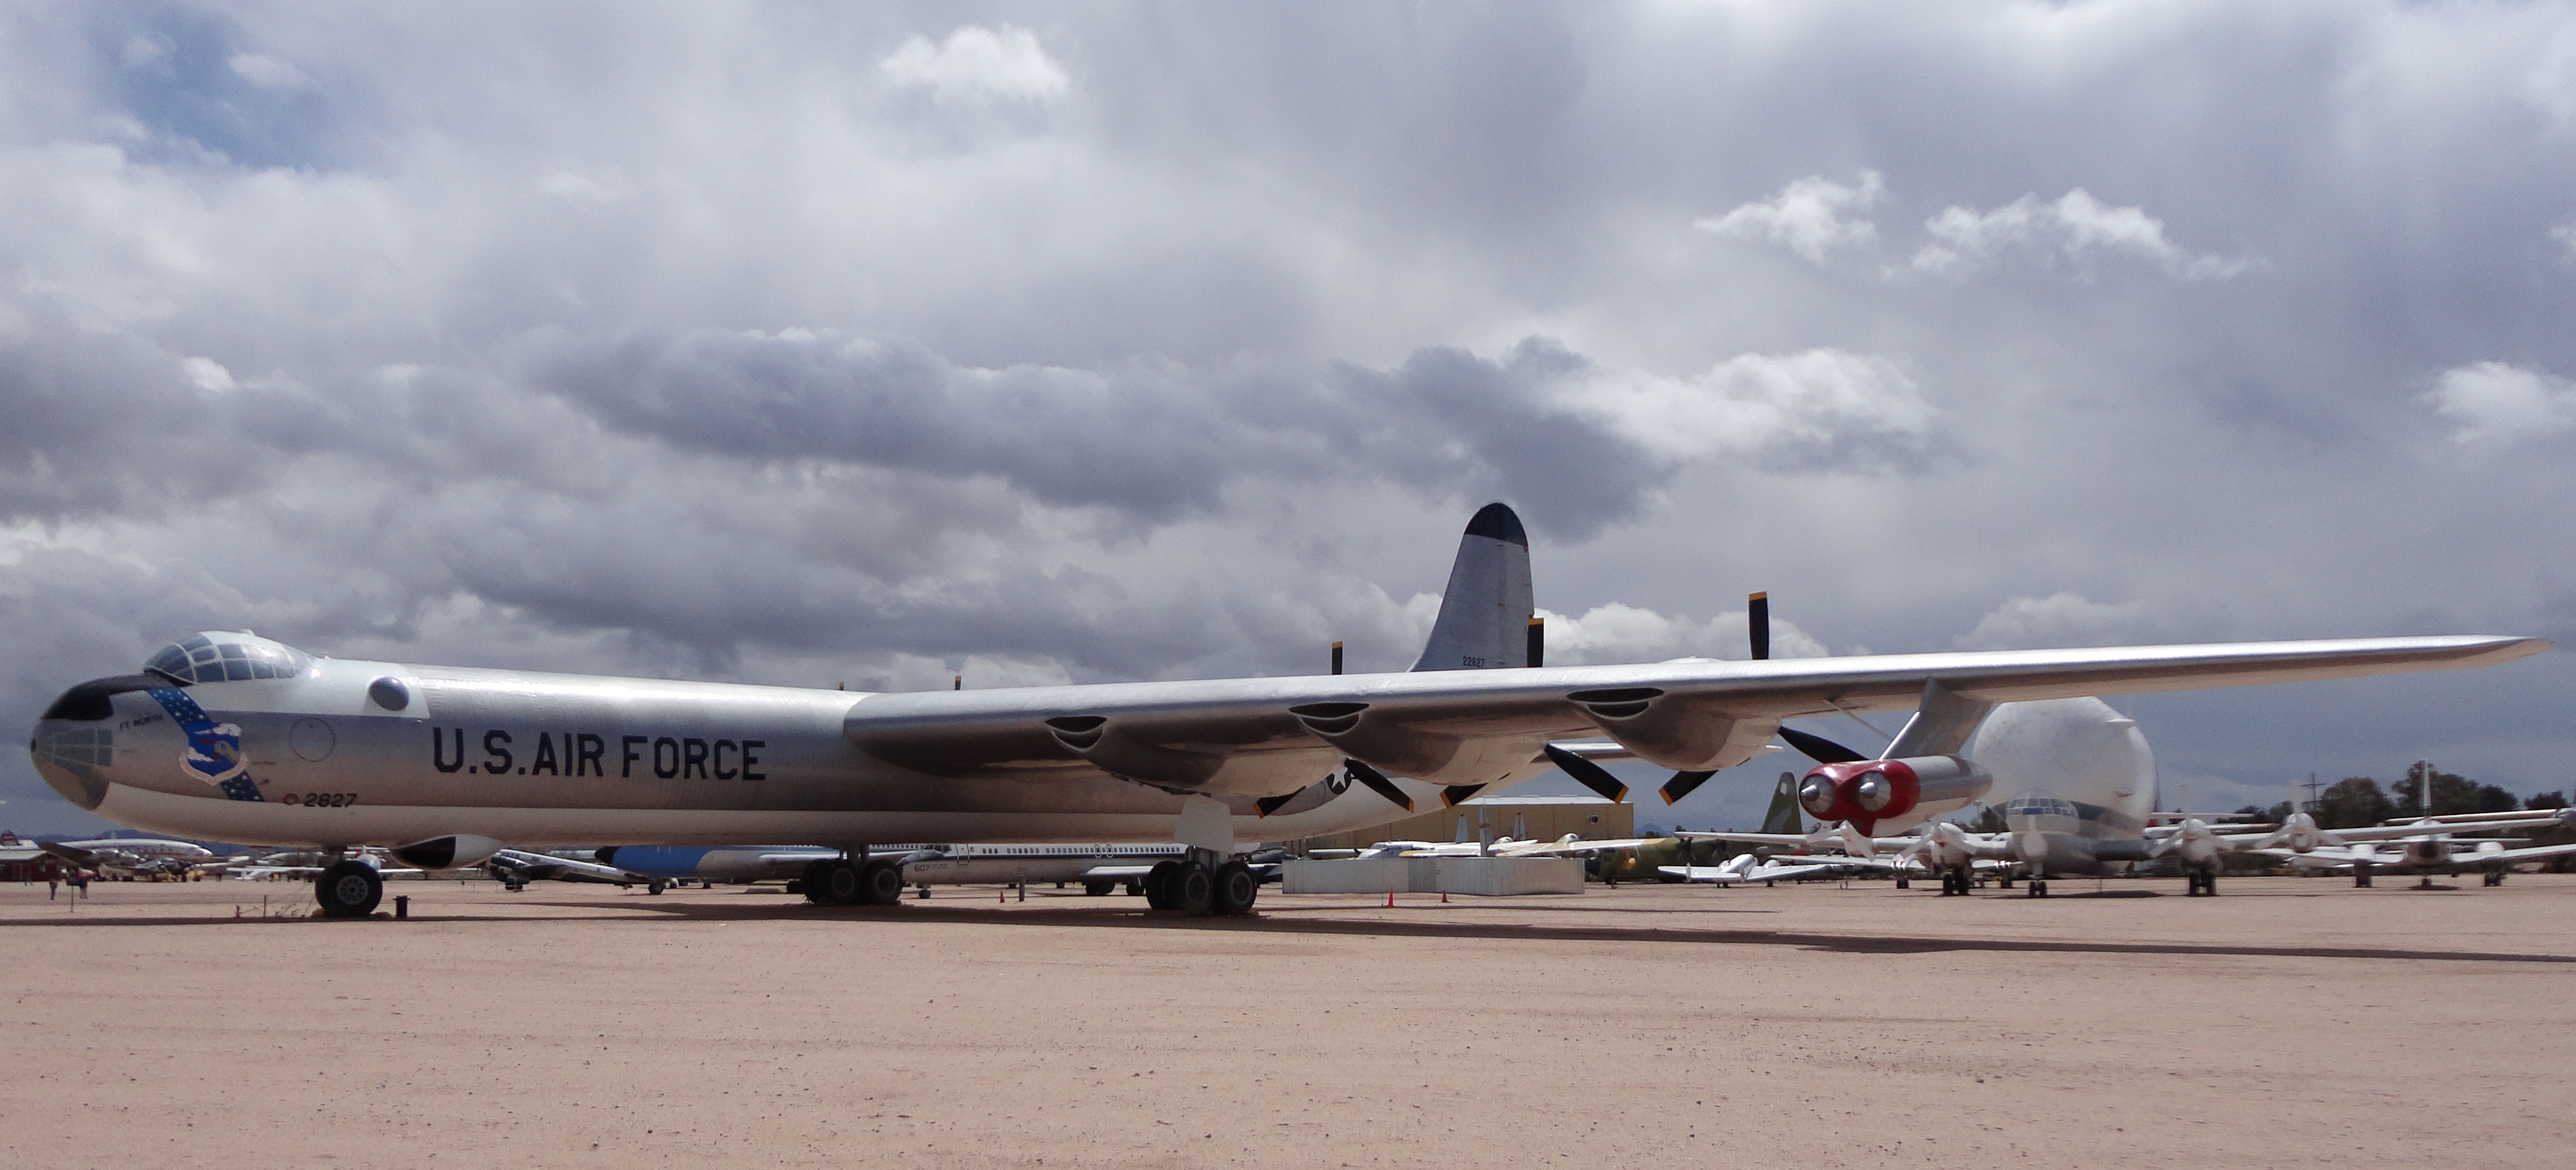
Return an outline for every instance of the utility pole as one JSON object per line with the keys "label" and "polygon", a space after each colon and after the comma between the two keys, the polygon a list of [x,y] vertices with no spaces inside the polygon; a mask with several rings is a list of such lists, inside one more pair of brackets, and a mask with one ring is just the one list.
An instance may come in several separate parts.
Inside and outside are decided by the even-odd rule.
{"label": "utility pole", "polygon": [[2318,793],[2320,786],[2316,773],[2312,771],[2305,786],[2308,791],[2308,798],[2305,809],[2312,817],[2318,810]]}

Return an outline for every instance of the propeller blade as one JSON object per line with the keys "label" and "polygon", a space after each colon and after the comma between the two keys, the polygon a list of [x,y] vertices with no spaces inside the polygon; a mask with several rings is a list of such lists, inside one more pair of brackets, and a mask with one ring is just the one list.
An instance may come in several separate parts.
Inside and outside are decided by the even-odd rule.
{"label": "propeller blade", "polygon": [[1471,798],[1486,785],[1478,784],[1474,785],[1454,785],[1445,787],[1442,793],[1443,807],[1453,807]]}
{"label": "propeller blade", "polygon": [[1345,768],[1353,778],[1409,812],[1415,811],[1412,799],[1380,772],[1363,762],[1346,758],[1344,762]]}
{"label": "propeller blade", "polygon": [[1255,803],[1258,817],[1267,817],[1303,792],[1302,787],[1299,791],[1283,795],[1257,799]]}
{"label": "propeller blade", "polygon": [[1748,629],[1751,658],[1755,660],[1767,660],[1770,656],[1770,625],[1767,592],[1756,592],[1748,596]]}
{"label": "propeller blade", "polygon": [[1822,763],[1840,763],[1864,761],[1873,758],[1822,737],[1783,726],[1778,733],[1792,748]]}
{"label": "propeller blade", "polygon": [[1679,771],[1658,790],[1665,804],[1671,805],[1687,795],[1716,774],[1712,771]]}
{"label": "propeller blade", "polygon": [[1553,744],[1544,745],[1544,752],[1549,759],[1579,782],[1614,803],[1624,800],[1628,792],[1627,786],[1600,766]]}

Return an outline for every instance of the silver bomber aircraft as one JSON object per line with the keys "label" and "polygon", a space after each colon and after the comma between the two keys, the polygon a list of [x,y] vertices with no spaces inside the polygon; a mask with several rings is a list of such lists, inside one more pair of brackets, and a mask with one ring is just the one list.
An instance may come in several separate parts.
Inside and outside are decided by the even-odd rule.
{"label": "silver bomber aircraft", "polygon": [[[1524,533],[1515,513],[1494,503],[1468,524],[1427,648],[1411,672],[879,694],[330,659],[247,633],[206,632],[158,651],[139,672],[72,686],[38,720],[30,750],[46,782],[80,806],[126,825],[174,836],[337,850],[388,845],[404,863],[430,869],[477,865],[507,846],[814,844],[842,851],[807,871],[808,897],[830,903],[895,903],[904,885],[895,860],[868,853],[879,842],[1176,841],[1192,850],[1146,882],[1153,905],[1186,913],[1244,913],[1258,893],[1258,877],[1233,855],[1237,841],[1313,836],[1397,819],[1431,798],[1451,802],[1525,780],[1565,761],[1625,755],[1675,770],[1674,794],[1760,752],[1788,717],[1920,708],[1887,761],[1822,766],[1809,778],[1832,787],[1834,817],[1861,827],[1962,806],[1982,795],[1988,777],[1959,752],[1996,703],[2472,667],[2532,656],[2550,643],[2517,637],[2434,637],[1736,661],[1693,658],[1643,665],[1543,667]],[[375,868],[343,859],[316,879],[317,898],[331,915],[366,915],[382,893]],[[1617,753],[1556,745],[1608,738]]]}

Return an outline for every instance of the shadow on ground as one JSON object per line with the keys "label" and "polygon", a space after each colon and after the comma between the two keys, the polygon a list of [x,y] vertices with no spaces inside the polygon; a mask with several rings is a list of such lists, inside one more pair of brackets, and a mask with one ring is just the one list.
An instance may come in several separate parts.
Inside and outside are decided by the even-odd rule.
{"label": "shadow on ground", "polygon": [[[908,922],[922,927],[944,924],[1437,939],[1655,943],[1712,946],[1773,946],[1852,954],[1916,954],[1954,952],[2334,958],[2373,960],[2576,964],[2576,955],[2431,950],[2390,947],[2277,946],[1825,933],[1680,925],[1669,927],[1597,926],[1447,920],[1443,917],[1493,908],[1471,904],[1406,905],[1392,912],[1415,918],[1351,917],[1363,913],[1391,913],[1383,906],[1301,907],[1231,919],[1182,917],[1114,903],[1076,907],[986,907],[910,903],[889,907],[823,907],[776,901],[739,905],[693,899],[626,900],[606,906],[596,902],[550,902],[531,899],[511,906],[566,911],[562,914],[417,912],[401,926],[551,922],[625,923],[778,921],[837,922]],[[350,929],[371,925],[397,927],[387,919],[253,918],[67,914],[0,921],[0,928],[109,929],[311,924]],[[1666,917],[1720,913],[1774,913],[1778,911],[1716,907],[1643,910],[1601,907],[1597,912]],[[1533,910],[1556,917],[1588,908],[1551,905]]]}

